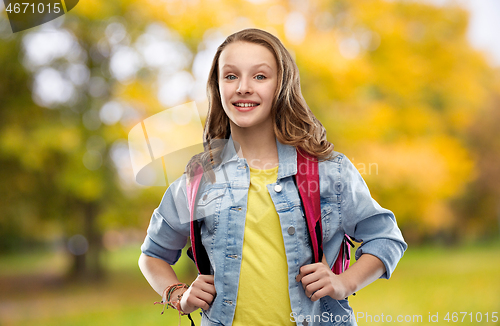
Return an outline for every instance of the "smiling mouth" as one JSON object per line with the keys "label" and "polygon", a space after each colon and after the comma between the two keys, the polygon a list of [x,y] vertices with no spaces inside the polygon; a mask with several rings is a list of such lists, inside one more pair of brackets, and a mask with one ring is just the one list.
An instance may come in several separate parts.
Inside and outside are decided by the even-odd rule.
{"label": "smiling mouth", "polygon": [[245,108],[250,107],[254,107],[259,105],[259,103],[233,103],[234,106],[239,107]]}

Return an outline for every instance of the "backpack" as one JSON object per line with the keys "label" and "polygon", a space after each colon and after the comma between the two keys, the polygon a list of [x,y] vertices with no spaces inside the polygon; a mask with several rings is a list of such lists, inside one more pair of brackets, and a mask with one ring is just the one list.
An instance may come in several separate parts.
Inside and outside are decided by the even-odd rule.
{"label": "backpack", "polygon": [[[311,245],[313,263],[321,262],[323,256],[322,237],[321,208],[320,203],[318,162],[317,158],[304,151],[297,148],[297,173],[294,177],[294,181],[299,191],[302,206],[305,217]],[[188,255],[194,262],[200,274],[206,275],[210,275],[210,262],[206,251],[201,241],[201,222],[194,219],[194,209],[203,172],[202,166],[198,165],[195,169],[195,175],[190,182],[187,182],[187,195],[190,214],[190,232],[191,246],[188,250]],[[343,272],[349,267],[350,259],[350,250],[349,245],[355,247],[348,236],[345,233],[338,256],[331,270],[337,275]]]}

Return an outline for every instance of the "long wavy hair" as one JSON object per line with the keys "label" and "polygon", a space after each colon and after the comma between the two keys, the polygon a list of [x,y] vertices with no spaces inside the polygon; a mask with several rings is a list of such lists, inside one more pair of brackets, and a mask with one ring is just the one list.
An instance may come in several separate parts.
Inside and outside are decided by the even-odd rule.
{"label": "long wavy hair", "polygon": [[229,44],[236,42],[247,42],[257,44],[266,47],[274,56],[278,66],[277,77],[278,82],[271,110],[275,134],[278,140],[283,144],[291,145],[301,149],[321,160],[330,159],[335,146],[327,140],[325,128],[311,111],[301,93],[299,71],[291,55],[278,38],[263,30],[250,28],[242,30],[227,37],[217,50],[213,60],[207,85],[207,92],[209,104],[207,117],[204,129],[204,145],[205,151],[193,157],[187,167],[188,176],[194,176],[196,165],[201,165],[204,171],[209,173],[209,178],[214,182],[212,168],[221,163],[221,153],[225,144],[231,133],[229,119],[223,108],[219,87],[219,59],[222,52]]}

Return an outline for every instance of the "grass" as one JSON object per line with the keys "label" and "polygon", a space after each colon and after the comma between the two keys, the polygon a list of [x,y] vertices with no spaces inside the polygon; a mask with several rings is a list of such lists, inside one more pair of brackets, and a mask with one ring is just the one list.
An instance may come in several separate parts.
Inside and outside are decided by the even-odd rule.
{"label": "grass", "polygon": [[[138,245],[107,253],[104,258],[108,272],[106,279],[101,282],[75,283],[65,282],[61,276],[67,266],[67,262],[63,253],[49,254],[45,252],[29,253],[0,257],[0,326],[21,325],[38,325],[42,326],[65,325],[84,326],[91,325],[177,325],[178,319],[177,313],[171,309],[167,310],[164,315],[159,315],[163,307],[152,303],[161,299],[151,288],[140,272],[137,263],[140,252]],[[182,271],[189,270],[190,261],[183,257],[174,268],[179,275],[191,274]],[[200,325],[200,317],[196,312],[193,316],[197,325]],[[188,317],[183,317],[182,325],[189,325]],[[190,281],[181,277],[181,281]]]}
{"label": "grass", "polygon": [[[0,326],[23,325],[104,325],[176,325],[178,321],[177,312],[170,309],[163,315],[159,315],[162,307],[151,304],[160,297],[150,288],[137,267],[137,259],[140,253],[138,245],[107,253],[105,261],[109,272],[105,282],[80,284],[63,282],[60,273],[68,266],[64,253],[35,252],[0,257]],[[471,245],[454,248],[432,247],[410,248],[399,264],[391,280],[378,280],[349,299],[361,325],[383,324],[390,315],[393,320],[391,324],[431,324],[428,317],[438,314],[439,322],[432,324],[488,325],[499,324],[491,321],[492,312],[500,313],[500,242]],[[175,268],[182,281],[187,282],[194,278],[191,262],[184,255]],[[482,313],[482,323],[475,323],[476,313]],[[195,323],[200,326],[200,315],[194,313]],[[451,321],[453,311],[457,313],[458,322]],[[188,318],[182,317],[182,325],[189,325]],[[408,322],[396,322],[397,317],[406,318]],[[443,320],[449,311],[450,322]],[[489,321],[485,322],[487,312]]]}
{"label": "grass", "polygon": [[[350,299],[351,305],[356,312],[374,316],[389,315],[395,320],[399,315],[417,320],[414,316],[422,316],[421,322],[404,322],[405,325],[422,324],[430,324],[429,317],[438,314],[440,324],[453,323],[443,320],[448,312],[450,319],[455,311],[459,317],[460,325],[479,324],[475,321],[476,313],[482,313],[484,320],[486,312],[490,318],[493,311],[500,315],[500,243],[482,244],[456,248],[428,247],[410,249],[404,256],[390,281],[378,280]],[[466,318],[460,312],[472,313],[472,324],[468,314]],[[487,322],[483,320],[480,324],[491,325],[500,323]],[[359,322],[365,324],[367,318],[362,318]]]}

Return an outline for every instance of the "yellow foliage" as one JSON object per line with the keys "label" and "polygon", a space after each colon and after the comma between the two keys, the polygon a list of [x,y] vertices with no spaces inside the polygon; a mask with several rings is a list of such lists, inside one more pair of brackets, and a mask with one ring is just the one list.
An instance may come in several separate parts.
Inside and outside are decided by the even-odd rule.
{"label": "yellow foliage", "polygon": [[448,136],[426,138],[405,138],[390,144],[383,144],[375,142],[368,142],[360,143],[356,150],[356,160],[352,162],[359,168],[360,165],[377,165],[377,174],[368,172],[365,178],[369,186],[374,185],[378,193],[383,194],[386,201],[382,204],[391,208],[399,219],[405,222],[409,219],[419,219],[426,229],[433,230],[447,226],[454,220],[446,201],[461,194],[465,189],[466,184],[474,177],[473,162],[466,149],[455,139]]}
{"label": "yellow foliage", "polygon": [[[492,88],[492,74],[483,57],[471,48],[466,37],[468,14],[457,6],[435,7],[418,2],[373,0],[347,1],[296,1],[272,0],[261,2],[225,0],[103,1],[90,0],[75,7],[75,14],[94,20],[120,15],[130,21],[129,32],[134,37],[148,23],[162,22],[181,37],[193,54],[200,50],[199,45],[207,34],[219,32],[223,37],[246,27],[264,28],[279,37],[295,58],[301,73],[301,88],[308,104],[324,125],[337,150],[346,154],[363,174],[375,198],[383,200],[382,205],[394,211],[402,225],[416,225],[422,233],[433,232],[450,226],[455,220],[449,203],[466,191],[467,183],[476,177],[475,162],[465,143],[468,128],[476,115],[483,110]],[[114,83],[111,97],[127,102],[141,112],[140,120],[166,109],[158,100],[158,86],[155,81],[138,78],[127,84]],[[21,147],[30,149],[22,158],[26,165],[40,166],[45,153],[28,143],[21,129],[9,126],[1,132],[0,144],[4,151],[19,151]],[[80,135],[69,128],[63,130],[44,128],[35,133],[38,142],[44,144],[43,148],[57,148],[69,152],[81,142]],[[89,200],[102,194],[103,183],[85,171],[62,181]],[[306,21],[304,41],[287,38],[286,23],[291,12],[300,12]],[[207,107],[206,101],[199,101],[198,109],[203,117]],[[347,54],[341,50],[347,41],[353,48]],[[75,158],[75,164],[81,166],[81,158]],[[500,94],[500,82],[496,81],[497,90]]]}
{"label": "yellow foliage", "polygon": [[[143,116],[149,116],[159,112],[165,109],[161,104],[158,99],[157,93],[158,89],[154,83],[148,82],[140,82],[139,80],[135,80],[128,84],[120,84],[116,86],[115,95],[116,97],[125,101],[133,104],[140,109],[145,111]],[[138,123],[139,121],[135,122]]]}

